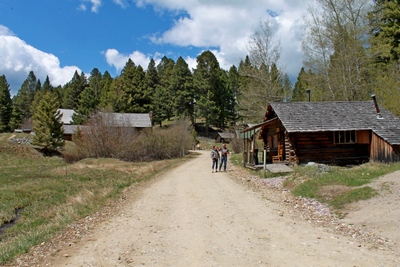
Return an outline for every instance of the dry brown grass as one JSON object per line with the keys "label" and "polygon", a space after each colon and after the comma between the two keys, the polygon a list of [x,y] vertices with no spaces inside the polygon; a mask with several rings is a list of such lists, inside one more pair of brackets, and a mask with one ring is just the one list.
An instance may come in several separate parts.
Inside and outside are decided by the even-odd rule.
{"label": "dry brown grass", "polygon": [[177,121],[165,129],[156,128],[152,130],[146,129],[139,131],[129,127],[118,127],[113,124],[113,118],[98,116],[95,121],[91,121],[76,134],[73,139],[75,144],[65,150],[63,154],[65,161],[71,163],[87,158],[111,158],[134,162],[138,162],[158,160],[175,158],[185,156],[192,147],[194,139],[189,121]]}

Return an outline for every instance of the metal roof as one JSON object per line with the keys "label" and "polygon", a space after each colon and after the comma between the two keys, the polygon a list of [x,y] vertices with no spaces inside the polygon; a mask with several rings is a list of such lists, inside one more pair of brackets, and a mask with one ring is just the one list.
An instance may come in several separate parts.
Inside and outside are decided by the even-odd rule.
{"label": "metal roof", "polygon": [[220,132],[216,135],[218,136],[218,135],[222,138],[234,138],[235,136],[235,134],[234,133],[226,132]]}
{"label": "metal roof", "polygon": [[147,113],[104,113],[111,116],[112,116],[115,126],[127,127],[146,128],[152,127],[151,114]]}
{"label": "metal roof", "polygon": [[59,109],[56,111],[58,111],[62,114],[61,121],[64,125],[67,124],[71,124],[73,120],[72,119],[73,114],[75,114],[75,111],[71,109]]}

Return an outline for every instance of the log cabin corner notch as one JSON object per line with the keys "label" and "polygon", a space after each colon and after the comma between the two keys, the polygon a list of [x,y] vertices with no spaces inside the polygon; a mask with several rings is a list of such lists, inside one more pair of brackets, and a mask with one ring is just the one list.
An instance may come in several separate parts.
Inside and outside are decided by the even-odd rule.
{"label": "log cabin corner notch", "polygon": [[381,107],[378,115],[374,101],[340,101],[338,102],[296,102],[284,103],[272,102],[268,105],[263,123],[258,125],[261,127],[260,136],[264,142],[267,152],[266,163],[272,163],[272,158],[278,154],[278,147],[283,146],[283,161],[288,164],[298,164],[312,162],[340,165],[357,164],[370,161],[389,163],[400,161],[400,119],[385,109]]}

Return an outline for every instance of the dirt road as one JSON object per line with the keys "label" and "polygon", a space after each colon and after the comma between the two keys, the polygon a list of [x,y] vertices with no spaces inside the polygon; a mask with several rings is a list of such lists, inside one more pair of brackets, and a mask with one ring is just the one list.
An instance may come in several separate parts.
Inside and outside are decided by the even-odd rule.
{"label": "dirt road", "polygon": [[400,266],[400,260],[389,251],[376,250],[347,237],[332,234],[303,220],[287,214],[284,205],[266,199],[233,180],[226,172],[211,173],[211,162],[209,158],[209,151],[205,151],[198,157],[166,173],[141,191],[138,195],[128,198],[119,215],[96,226],[91,235],[66,249],[62,249],[46,260],[49,266],[207,266]]}

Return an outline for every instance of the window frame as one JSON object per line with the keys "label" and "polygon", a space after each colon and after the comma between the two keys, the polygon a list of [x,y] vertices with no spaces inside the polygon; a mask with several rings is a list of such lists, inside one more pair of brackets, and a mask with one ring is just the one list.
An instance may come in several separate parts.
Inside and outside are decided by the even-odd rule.
{"label": "window frame", "polygon": [[349,131],[336,131],[333,133],[334,137],[334,144],[340,145],[347,144],[356,144],[357,142],[357,134],[355,130],[351,130]]}

